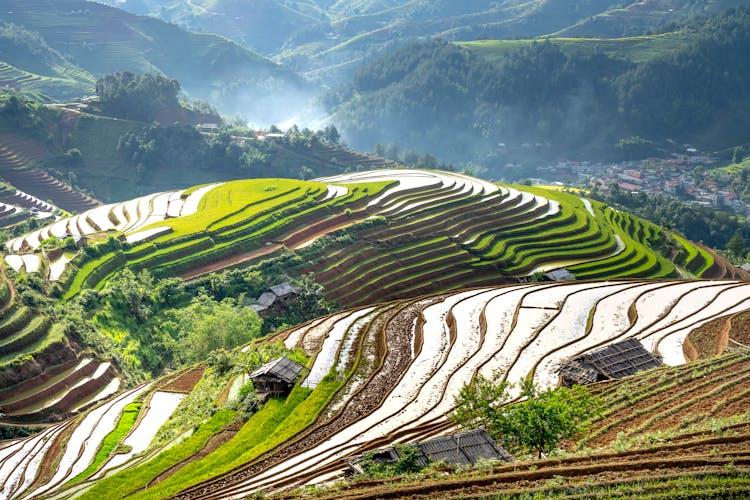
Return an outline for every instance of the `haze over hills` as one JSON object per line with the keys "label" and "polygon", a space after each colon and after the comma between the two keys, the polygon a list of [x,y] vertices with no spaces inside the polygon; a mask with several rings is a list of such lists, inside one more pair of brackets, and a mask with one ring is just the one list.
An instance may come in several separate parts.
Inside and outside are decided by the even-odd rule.
{"label": "haze over hills", "polygon": [[505,175],[497,167],[523,158],[629,159],[684,151],[685,143],[710,152],[746,142],[749,111],[746,66],[741,63],[750,48],[749,11],[745,8],[695,23],[670,34],[620,39],[546,39],[542,41],[482,41],[453,44],[437,41],[421,42],[390,53],[359,69],[352,83],[330,92],[326,100],[345,138],[356,147],[367,149],[393,142],[418,151],[432,151],[445,161],[479,164],[489,168],[488,176]]}
{"label": "haze over hills", "polygon": [[175,0],[108,0],[108,3],[142,14],[149,14],[194,30],[220,33],[281,62],[317,80],[332,84],[348,79],[360,65],[378,54],[421,37],[437,37],[447,40],[474,40],[480,38],[528,38],[547,35],[619,37],[645,34],[674,22],[680,23],[698,14],[713,13],[744,2],[740,0],[726,0],[710,2],[690,0],[672,0],[652,2],[541,1],[506,0],[499,2],[476,0],[462,2],[414,0],[341,2],[321,1],[292,2],[285,0],[257,0],[249,3],[232,0],[197,0],[189,3]]}
{"label": "haze over hills", "polygon": [[[82,95],[93,93],[93,75],[98,76],[119,71],[156,72],[178,79],[191,98],[209,101],[228,113],[240,114],[266,125],[287,120],[305,106],[316,90],[294,73],[221,36],[205,33],[192,33],[154,18],[138,16],[98,3],[79,0],[10,0],[4,3],[0,18],[7,28],[0,34],[7,46],[17,39],[33,41],[24,44],[37,46],[36,51],[45,55],[38,57],[14,48],[12,58],[5,60],[0,51],[0,59],[7,63],[0,84],[25,87],[25,82],[68,75],[72,82],[57,91],[57,81],[38,83],[39,92],[56,99],[71,97],[71,85]],[[19,29],[8,27],[8,23],[19,26],[25,30],[19,38],[11,35]],[[51,61],[41,67],[40,61]],[[45,44],[36,44],[40,37]]]}

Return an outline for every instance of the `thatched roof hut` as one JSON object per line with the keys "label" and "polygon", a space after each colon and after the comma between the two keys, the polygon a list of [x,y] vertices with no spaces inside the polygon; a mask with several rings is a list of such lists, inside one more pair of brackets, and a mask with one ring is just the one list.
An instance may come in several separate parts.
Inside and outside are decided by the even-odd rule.
{"label": "thatched roof hut", "polygon": [[576,357],[570,358],[562,363],[558,370],[563,385],[570,386],[576,384],[583,385],[603,380],[616,379],[635,374],[640,371],[660,366],[662,362],[660,357],[646,350],[636,338],[631,338],[583,354]]}

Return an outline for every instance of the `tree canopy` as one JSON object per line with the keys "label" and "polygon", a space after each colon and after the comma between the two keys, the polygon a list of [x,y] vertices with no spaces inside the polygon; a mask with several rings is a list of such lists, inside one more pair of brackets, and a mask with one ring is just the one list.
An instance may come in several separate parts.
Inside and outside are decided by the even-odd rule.
{"label": "tree canopy", "polygon": [[138,74],[126,71],[104,76],[96,81],[96,92],[100,99],[103,112],[112,116],[127,119],[143,121],[152,121],[159,110],[180,105],[177,98],[181,86],[177,80],[169,79],[157,74]]}
{"label": "tree canopy", "polygon": [[169,320],[160,326],[173,333],[172,337],[177,340],[174,346],[174,355],[180,361],[186,363],[202,361],[212,352],[219,349],[230,349],[243,344],[259,336],[261,332],[262,321],[252,308],[238,304],[234,298],[227,298],[217,302],[207,295],[203,294],[194,298],[187,307],[168,311]]}
{"label": "tree canopy", "polygon": [[515,386],[505,381],[497,384],[479,374],[471,384],[465,385],[455,399],[456,410],[450,415],[454,421],[464,427],[484,427],[497,440],[510,450],[525,452],[535,452],[540,458],[554,449],[561,440],[572,437],[585,430],[585,422],[595,414],[598,403],[588,392],[585,387],[576,386],[571,389],[564,387],[541,390],[530,380],[523,381],[520,385],[520,397],[524,400],[510,404],[506,404],[510,398],[510,390]]}

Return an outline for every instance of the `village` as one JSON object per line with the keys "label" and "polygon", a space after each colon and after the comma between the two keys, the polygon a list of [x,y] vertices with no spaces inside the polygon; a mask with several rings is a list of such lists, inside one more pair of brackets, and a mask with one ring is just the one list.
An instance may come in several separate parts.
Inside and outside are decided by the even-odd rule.
{"label": "village", "polygon": [[[611,163],[599,163],[584,161],[560,161],[550,165],[535,168],[536,177],[529,179],[532,184],[568,186],[596,190],[603,194],[609,194],[612,185],[617,185],[621,190],[652,195],[673,195],[689,205],[708,207],[729,212],[737,216],[746,217],[750,216],[750,203],[742,200],[740,196],[729,187],[730,176],[717,168],[717,160],[690,147],[685,154],[674,155],[669,159],[651,158],[642,160]],[[517,168],[514,164],[509,166],[511,172]]]}

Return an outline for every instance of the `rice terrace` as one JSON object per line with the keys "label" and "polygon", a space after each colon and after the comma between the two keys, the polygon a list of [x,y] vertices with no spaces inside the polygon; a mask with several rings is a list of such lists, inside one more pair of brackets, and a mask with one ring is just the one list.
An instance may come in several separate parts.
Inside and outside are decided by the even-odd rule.
{"label": "rice terrace", "polygon": [[277,0],[5,0],[0,11],[0,499],[127,499],[643,498],[750,498],[750,80],[750,6],[746,0],[581,1]]}
{"label": "rice terrace", "polygon": [[[3,420],[14,425],[39,423],[41,432],[2,447],[3,496],[117,496],[226,498],[326,482],[345,473],[347,458],[390,443],[422,440],[450,430],[455,394],[477,374],[515,383],[530,377],[542,388],[556,387],[564,360],[631,337],[669,365],[630,382],[604,382],[594,388],[607,403],[604,415],[592,421],[593,432],[582,442],[569,445],[593,451],[540,465],[529,481],[572,474],[576,467],[611,472],[626,487],[648,479],[653,442],[647,437],[661,431],[676,457],[664,472],[689,481],[716,481],[730,463],[742,465],[743,398],[748,380],[744,353],[717,355],[747,341],[730,326],[748,313],[750,293],[742,272],[712,252],[647,222],[573,193],[499,185],[458,174],[413,170],[376,170],[305,182],[282,179],[233,181],[141,197],[127,202],[100,206],[42,227],[7,242],[9,273],[44,274],[65,302],[88,288],[101,288],[121,269],[148,270],[158,276],[181,275],[193,280],[221,268],[292,254],[289,264],[322,285],[328,297],[350,309],[307,322],[241,348],[238,353],[273,346],[296,355],[308,369],[286,399],[270,398],[241,427],[230,402],[248,374],[216,374],[201,364],[128,389],[109,362],[97,362],[77,342],[17,299],[11,281],[4,281],[3,342],[4,375]],[[204,397],[209,376],[216,412],[202,423],[179,420],[194,431],[168,425],[186,400]],[[73,236],[86,237],[97,251],[50,257],[41,242]],[[716,424],[732,435],[727,451],[700,455]],[[524,488],[518,466],[497,465],[487,477],[508,477],[508,491]],[[564,265],[578,281],[533,283],[529,278]],[[472,481],[447,479],[446,490],[460,492]],[[415,493],[443,487],[437,478],[413,487]],[[367,483],[351,487],[356,491],[383,493],[383,485]],[[739,469],[728,480],[744,484]],[[637,463],[625,472],[616,461]],[[679,368],[695,358],[695,369]],[[616,447],[623,440],[631,444],[624,451]],[[484,477],[475,484],[480,491],[487,483]],[[71,415],[59,424],[49,419]]]}

